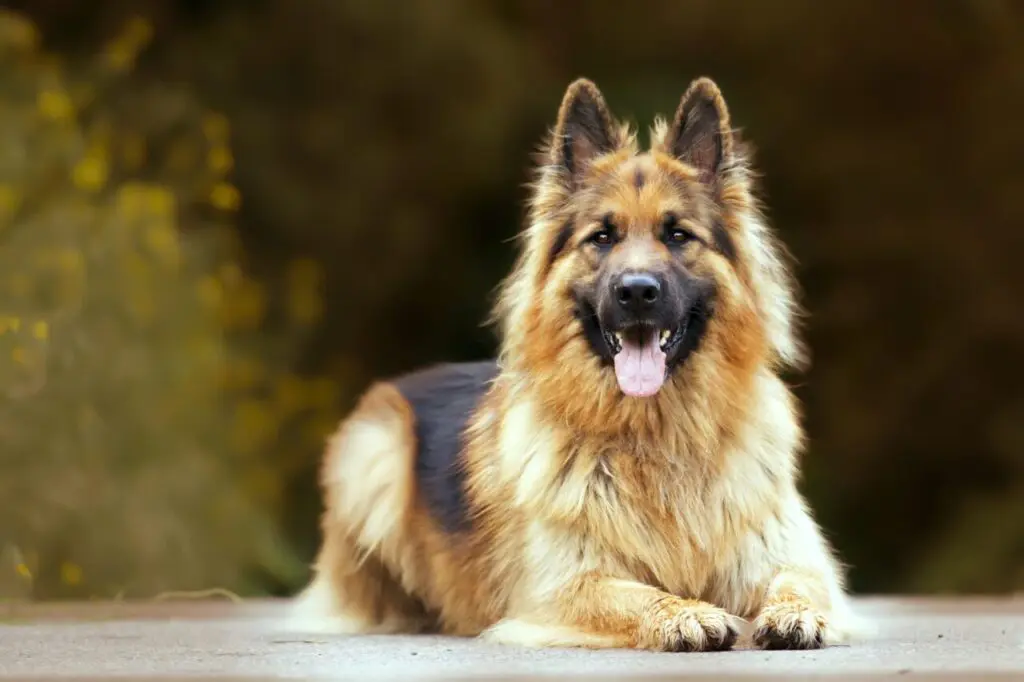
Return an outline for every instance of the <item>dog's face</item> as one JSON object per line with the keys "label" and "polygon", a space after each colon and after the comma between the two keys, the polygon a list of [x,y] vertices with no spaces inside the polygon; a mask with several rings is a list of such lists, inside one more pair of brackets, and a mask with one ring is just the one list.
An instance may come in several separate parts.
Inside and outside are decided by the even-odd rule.
{"label": "dog's face", "polygon": [[615,126],[599,92],[588,80],[572,84],[563,101],[551,148],[551,159],[562,172],[564,227],[552,246],[551,268],[558,273],[590,349],[616,377],[620,389],[626,396],[647,397],[657,394],[671,375],[698,351],[721,299],[720,292],[731,285],[735,246],[721,218],[718,178],[729,159],[732,144],[724,102],[711,81],[697,81],[684,96],[674,120],[649,152],[639,153]]}

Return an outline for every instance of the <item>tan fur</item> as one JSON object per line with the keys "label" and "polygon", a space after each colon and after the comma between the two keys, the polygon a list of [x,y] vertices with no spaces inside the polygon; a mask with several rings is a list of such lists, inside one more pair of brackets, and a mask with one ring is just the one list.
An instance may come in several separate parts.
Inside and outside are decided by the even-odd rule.
{"label": "tan fur", "polygon": [[[809,647],[846,641],[852,627],[840,570],[797,488],[798,458],[803,442],[797,406],[777,372],[800,365],[804,355],[794,332],[795,298],[783,252],[757,211],[747,157],[732,132],[725,103],[713,82],[699,78],[684,96],[673,123],[655,122],[650,152],[640,152],[632,131],[614,124],[595,85],[582,79],[569,88],[539,171],[518,263],[503,285],[495,316],[503,328],[499,375],[470,420],[464,453],[474,530],[466,535],[448,535],[432,518],[413,480],[414,416],[398,391],[385,381],[372,387],[328,445],[321,476],[326,503],[315,578],[298,602],[299,624],[352,632],[416,631],[425,628],[531,646],[634,647],[658,650],[711,650],[731,647],[743,621],[751,621],[755,645]],[[718,304],[701,346],[651,399],[627,399],[588,347],[567,298],[571,285],[593,276],[594,266],[574,236],[566,256],[550,262],[549,254],[567,215],[583,215],[594,206],[622,217],[636,238],[613,256],[631,262],[667,257],[645,231],[667,206],[684,203],[694,217],[689,227],[707,243],[713,217],[723,224],[736,248],[733,261],[699,245],[686,248],[687,265],[718,284]],[[716,204],[704,190],[696,170],[672,154],[670,138],[695,95],[713,103],[720,116],[725,155]],[[614,132],[614,149],[605,154],[578,143],[573,152],[589,158],[583,191],[577,191],[556,161],[571,102],[588,96]]]}

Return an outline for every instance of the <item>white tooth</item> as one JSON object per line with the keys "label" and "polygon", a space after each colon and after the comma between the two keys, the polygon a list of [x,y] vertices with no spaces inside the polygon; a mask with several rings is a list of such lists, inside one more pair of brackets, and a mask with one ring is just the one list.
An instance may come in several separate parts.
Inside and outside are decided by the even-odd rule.
{"label": "white tooth", "polygon": [[614,335],[618,343],[621,344],[623,340],[622,335],[621,333],[615,331]]}
{"label": "white tooth", "polygon": [[660,338],[660,343],[662,346],[666,344],[670,337],[670,331],[666,329],[661,331]]}

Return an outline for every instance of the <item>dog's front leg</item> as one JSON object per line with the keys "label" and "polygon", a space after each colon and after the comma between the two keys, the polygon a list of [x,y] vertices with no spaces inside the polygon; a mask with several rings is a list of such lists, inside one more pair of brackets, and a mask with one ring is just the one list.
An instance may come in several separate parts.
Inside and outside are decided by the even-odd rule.
{"label": "dog's front leg", "polygon": [[841,570],[819,529],[812,519],[802,499],[793,491],[779,516],[767,523],[759,536],[758,549],[744,558],[743,565],[760,567],[760,586],[755,590],[762,595],[754,624],[753,641],[756,646],[767,649],[812,649],[845,642],[852,633],[854,620],[844,588]]}
{"label": "dog's front leg", "polygon": [[561,589],[545,598],[539,596],[529,600],[527,606],[511,617],[501,620],[483,634],[486,639],[504,643],[542,647],[639,648],[662,651],[717,651],[731,648],[737,639],[736,619],[724,610],[702,601],[684,599],[639,582],[614,578],[595,573],[587,573],[572,580]]}

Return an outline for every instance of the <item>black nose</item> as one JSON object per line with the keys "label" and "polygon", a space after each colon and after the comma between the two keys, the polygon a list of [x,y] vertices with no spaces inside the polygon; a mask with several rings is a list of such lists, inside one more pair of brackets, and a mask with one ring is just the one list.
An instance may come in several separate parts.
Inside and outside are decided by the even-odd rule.
{"label": "black nose", "polygon": [[661,293],[661,286],[659,280],[650,274],[642,273],[630,273],[622,276],[615,287],[616,298],[620,305],[627,311],[635,314],[644,312],[653,308],[659,300]]}

